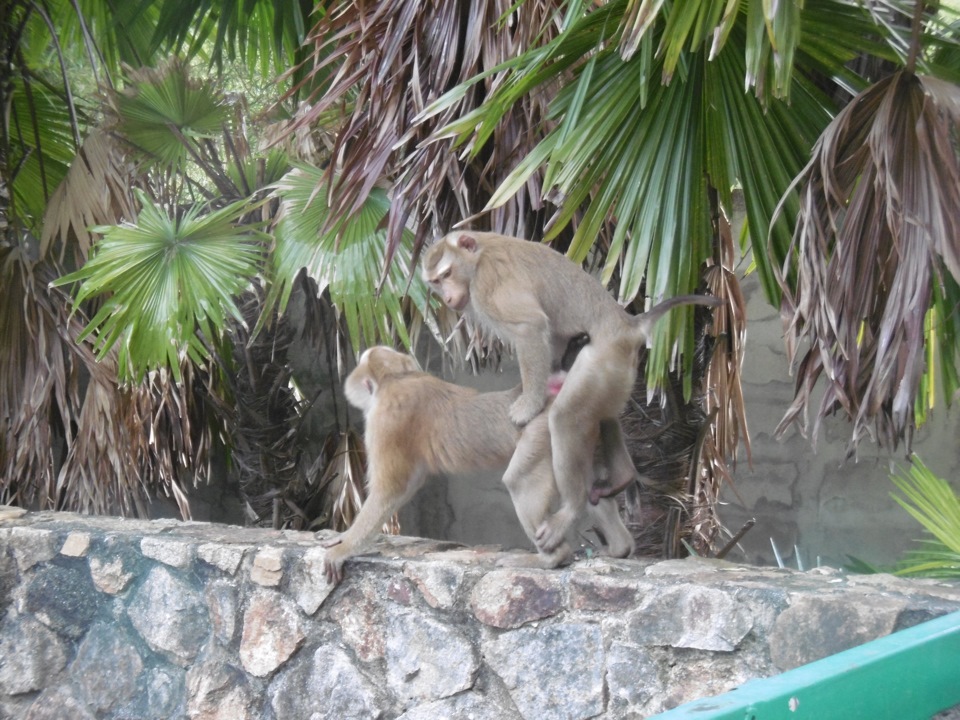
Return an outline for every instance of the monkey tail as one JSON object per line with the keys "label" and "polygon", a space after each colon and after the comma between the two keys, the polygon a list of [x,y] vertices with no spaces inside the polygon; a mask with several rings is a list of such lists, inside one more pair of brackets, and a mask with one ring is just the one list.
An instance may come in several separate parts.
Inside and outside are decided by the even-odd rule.
{"label": "monkey tail", "polygon": [[645,312],[632,317],[632,325],[637,343],[644,343],[658,320],[674,307],[685,305],[699,305],[711,307],[722,305],[722,300],[714,296],[692,294],[670,297],[655,305]]}

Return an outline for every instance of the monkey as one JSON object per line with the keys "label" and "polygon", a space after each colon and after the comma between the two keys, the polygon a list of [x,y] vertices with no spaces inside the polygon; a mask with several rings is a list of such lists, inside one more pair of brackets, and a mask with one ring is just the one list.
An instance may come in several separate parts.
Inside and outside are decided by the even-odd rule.
{"label": "monkey", "polygon": [[542,552],[556,548],[589,498],[588,468],[598,443],[607,443],[614,423],[620,436],[619,419],[635,384],[637,356],[656,322],[670,309],[683,304],[718,305],[719,299],[698,294],[672,297],[633,317],[628,313],[599,282],[567,257],[545,245],[490,232],[454,231],[437,240],[424,255],[422,276],[450,309],[469,312],[479,324],[516,348],[523,392],[510,407],[510,418],[521,427],[543,410],[551,368],[563,357],[568,340],[586,332],[590,340],[580,351],[547,413],[555,478],[562,505],[538,530],[535,543]]}
{"label": "monkey", "polygon": [[[520,431],[509,418],[509,408],[520,394],[520,387],[505,391],[483,393],[444,381],[420,370],[413,356],[377,345],[364,351],[355,369],[347,376],[344,387],[348,402],[363,412],[365,420],[364,440],[368,461],[368,496],[349,530],[326,541],[325,574],[331,585],[341,582],[344,560],[358,554],[386,519],[411,499],[430,475],[506,467],[504,479],[522,526],[533,543],[537,529],[560,499],[553,476],[549,430],[546,416],[535,418]],[[586,512],[613,557],[626,557],[634,551],[634,541],[619,515],[616,501],[604,496]],[[556,567],[570,561],[573,551],[565,539],[549,551],[537,552],[536,563],[543,567]]]}

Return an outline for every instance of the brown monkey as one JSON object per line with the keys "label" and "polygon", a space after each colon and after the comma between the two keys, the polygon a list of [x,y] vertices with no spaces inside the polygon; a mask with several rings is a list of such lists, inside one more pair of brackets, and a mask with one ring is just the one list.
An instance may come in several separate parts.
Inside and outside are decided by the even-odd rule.
{"label": "brown monkey", "polygon": [[[358,553],[388,517],[405,504],[432,474],[498,468],[508,465],[504,478],[523,528],[533,542],[536,531],[559,499],[553,477],[547,416],[536,418],[520,432],[511,421],[507,412],[521,389],[485,393],[448,383],[419,370],[413,357],[380,345],[366,350],[344,384],[348,401],[364,412],[368,469],[368,496],[352,525],[345,533],[322,543],[329,548],[325,560],[325,572],[330,583],[340,582],[344,560]],[[613,556],[625,557],[633,551],[633,539],[623,524],[614,500],[604,499],[587,511]],[[540,552],[537,559],[542,566],[554,567],[568,561],[573,551],[564,539],[551,552]]]}
{"label": "brown monkey", "polygon": [[686,295],[671,298],[636,316],[629,315],[596,279],[566,257],[545,245],[493,233],[456,230],[439,240],[424,256],[423,276],[449,307],[461,311],[469,309],[476,321],[515,346],[518,356],[523,392],[510,408],[510,417],[521,427],[542,410],[550,371],[563,356],[568,340],[586,332],[590,338],[572,365],[548,413],[555,479],[562,501],[560,510],[541,526],[537,534],[537,547],[547,552],[558,545],[588,499],[589,466],[603,430],[604,444],[614,423],[620,436],[619,419],[635,383],[637,354],[657,320],[671,308],[684,304],[717,305],[719,300],[708,296]]}

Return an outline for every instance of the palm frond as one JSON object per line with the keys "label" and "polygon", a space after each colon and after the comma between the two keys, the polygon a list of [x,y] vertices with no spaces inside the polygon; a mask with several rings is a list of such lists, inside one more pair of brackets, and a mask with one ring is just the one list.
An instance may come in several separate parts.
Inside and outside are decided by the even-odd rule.
{"label": "palm frond", "polygon": [[913,455],[908,470],[899,467],[891,480],[904,497],[892,495],[896,502],[933,535],[933,539],[924,541],[922,548],[910,552],[895,573],[901,575],[921,575],[939,577],[960,577],[960,498],[947,482],[930,471],[918,456]]}
{"label": "palm frond", "polygon": [[261,234],[251,228],[238,226],[236,220],[250,209],[246,202],[237,202],[202,216],[199,205],[189,209],[179,218],[170,217],[141,191],[137,193],[142,208],[136,222],[94,228],[102,236],[91,259],[80,269],[56,280],[56,286],[80,282],[75,301],[78,306],[94,296],[109,295],[80,337],[96,334],[95,347],[100,358],[117,346],[120,377],[141,378],[147,370],[166,366],[178,380],[181,361],[186,355],[199,362],[209,357],[209,344],[216,343],[229,317],[240,323],[244,322],[233,299],[250,285],[258,271],[262,251]]}
{"label": "palm frond", "polygon": [[321,12],[323,7],[307,0],[237,0],[213,4],[199,0],[166,0],[159,4],[160,10],[153,39],[152,49],[168,48],[174,52],[185,51],[188,58],[198,54],[204,55],[209,51],[211,61],[222,69],[226,60],[233,61],[238,58],[246,63],[248,71],[268,74],[272,71],[279,72],[295,62],[296,52],[305,36],[307,17],[316,10]]}
{"label": "palm frond", "polygon": [[157,69],[129,70],[130,84],[126,90],[115,95],[116,110],[119,122],[118,129],[122,136],[154,162],[169,168],[181,169],[190,156],[190,148],[186,140],[198,140],[218,136],[229,117],[226,106],[220,97],[204,84],[190,79],[186,67],[174,60]]}
{"label": "palm frond", "polygon": [[[780,435],[794,421],[807,433],[806,414],[814,385],[822,375],[827,386],[811,431],[815,441],[823,415],[839,410],[853,422],[852,449],[875,423],[880,441],[893,445],[910,436],[916,423],[916,405],[921,379],[925,375],[924,317],[931,304],[934,278],[945,272],[960,278],[960,171],[951,139],[955,124],[941,100],[943,85],[938,83],[938,93],[926,92],[924,80],[902,70],[867,89],[838,114],[814,148],[813,158],[802,175],[802,206],[792,251],[782,269],[783,278],[795,273],[795,282],[782,281],[786,340],[791,363],[800,340],[810,343],[799,364],[795,399],[777,430]],[[940,338],[941,364],[957,364],[956,339],[947,334],[953,321],[930,326]],[[950,318],[956,308],[941,307],[941,318]],[[947,286],[940,282],[939,297]]]}
{"label": "palm frond", "polygon": [[317,282],[320,294],[328,289],[331,299],[344,319],[352,346],[357,349],[381,342],[392,342],[395,334],[407,348],[411,347],[407,319],[410,309],[424,316],[431,301],[428,289],[420,277],[412,272],[412,234],[407,230],[391,264],[386,259],[387,245],[382,225],[390,207],[386,193],[378,187],[372,190],[357,214],[331,221],[332,209],[326,205],[322,170],[301,164],[277,184],[276,193],[283,203],[275,231],[276,245],[271,257],[273,286],[267,301],[268,310],[277,302],[281,311],[286,307],[297,274],[303,269]]}
{"label": "palm frond", "polygon": [[94,242],[90,229],[94,226],[112,224],[125,219],[129,221],[136,217],[135,201],[130,190],[132,175],[127,159],[112,136],[100,130],[94,130],[87,136],[67,174],[50,199],[45,211],[40,246],[40,258],[44,258],[54,248],[58,249],[60,262],[69,249],[71,264],[82,264],[86,259]]}
{"label": "palm frond", "polygon": [[[422,3],[415,0],[394,0],[363,5],[342,1],[331,6],[310,33],[306,80],[316,87],[309,96],[312,108],[289,125],[290,133],[338,108],[342,111],[323,188],[333,217],[341,218],[359,211],[378,181],[392,185],[392,201],[387,220],[387,259],[391,258],[411,217],[417,248],[425,239],[441,234],[457,222],[478,213],[507,168],[529,152],[536,137],[530,131],[543,117],[544,100],[534,95],[509,113],[510,119],[496,130],[496,142],[483,160],[456,156],[449,142],[423,143],[433,130],[470,111],[497,82],[490,76],[423,123],[413,121],[442,92],[555,34],[559,20],[554,3],[520,3],[511,7],[491,0],[469,3]],[[527,236],[534,230],[532,222],[541,198],[521,193],[509,205],[493,214],[490,226],[500,231]]]}
{"label": "palm frond", "polygon": [[4,136],[9,143],[0,154],[0,159],[4,183],[8,185],[10,196],[9,219],[38,235],[47,202],[65,175],[76,149],[70,111],[61,97],[42,84],[16,78],[9,87],[3,98],[9,113],[9,126],[4,128]]}

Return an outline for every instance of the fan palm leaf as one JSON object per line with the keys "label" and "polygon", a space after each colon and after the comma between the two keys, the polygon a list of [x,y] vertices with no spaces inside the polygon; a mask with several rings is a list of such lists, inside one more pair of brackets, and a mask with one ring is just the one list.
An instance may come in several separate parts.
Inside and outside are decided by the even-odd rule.
{"label": "fan palm leaf", "polygon": [[171,217],[141,192],[136,193],[142,208],[136,222],[93,228],[102,236],[91,259],[81,269],[57,279],[56,286],[80,282],[74,302],[79,306],[91,298],[106,295],[102,306],[80,337],[96,334],[95,347],[100,358],[117,346],[120,376],[141,379],[147,370],[166,366],[178,380],[181,361],[185,354],[198,363],[206,359],[230,318],[240,323],[244,322],[233,299],[249,286],[260,268],[262,234],[247,226],[239,226],[236,221],[251,208],[245,201],[203,215],[199,206],[190,208],[180,217]]}
{"label": "fan palm leaf", "polygon": [[156,71],[150,69],[130,72],[132,82],[128,90],[117,94],[115,99],[119,121],[118,130],[126,140],[157,163],[166,168],[180,169],[189,156],[189,144],[180,138],[194,141],[218,136],[228,119],[227,109],[220,98],[203,84],[190,80],[185,68],[174,62]]}
{"label": "fan palm leaf", "polygon": [[184,50],[187,58],[200,54],[209,56],[212,62],[223,70],[225,60],[242,60],[250,74],[267,76],[272,72],[279,72],[296,63],[296,54],[305,36],[307,19],[313,11],[323,11],[317,4],[306,0],[233,0],[214,3],[203,0],[163,0],[154,4],[159,10],[151,44],[144,44],[155,51],[165,47],[175,51]]}
{"label": "fan palm leaf", "polygon": [[323,183],[324,171],[311,166],[300,165],[277,183],[276,194],[281,200],[281,209],[275,231],[276,245],[271,256],[273,287],[267,301],[267,309],[277,302],[281,311],[286,307],[297,274],[303,269],[317,282],[320,293],[329,290],[331,300],[345,319],[347,334],[354,348],[391,341],[395,333],[406,347],[411,347],[406,313],[411,306],[422,316],[427,314],[430,301],[428,288],[419,276],[412,275],[412,233],[406,231],[392,263],[387,263],[385,233],[382,225],[390,207],[386,193],[377,187],[369,193],[359,212],[350,217],[332,220]]}

